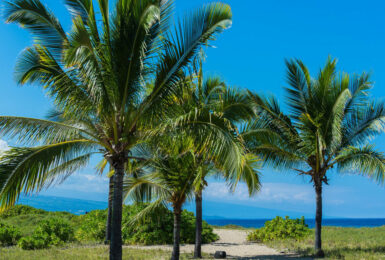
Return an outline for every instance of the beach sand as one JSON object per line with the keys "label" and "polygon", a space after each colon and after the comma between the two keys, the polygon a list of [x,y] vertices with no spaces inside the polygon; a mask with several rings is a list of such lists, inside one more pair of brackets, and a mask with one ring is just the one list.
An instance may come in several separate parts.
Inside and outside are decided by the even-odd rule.
{"label": "beach sand", "polygon": [[[214,255],[215,251],[226,251],[229,259],[241,259],[245,260],[258,259],[306,259],[304,258],[300,258],[293,254],[283,253],[259,243],[251,243],[246,240],[247,231],[243,230],[221,229],[215,229],[214,232],[218,234],[220,239],[214,243],[202,245],[202,252]],[[172,245],[163,245],[161,246],[129,246],[133,248],[148,249],[155,249],[172,250]],[[184,253],[192,253],[194,250],[194,245],[188,244],[182,244],[180,250]]]}

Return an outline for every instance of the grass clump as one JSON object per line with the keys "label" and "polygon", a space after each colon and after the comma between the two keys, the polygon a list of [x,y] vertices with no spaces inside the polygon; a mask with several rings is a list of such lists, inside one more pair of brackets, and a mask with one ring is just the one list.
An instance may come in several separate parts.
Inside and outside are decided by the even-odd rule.
{"label": "grass clump", "polygon": [[[69,244],[67,247],[53,247],[45,249],[27,251],[16,247],[4,248],[0,248],[0,253],[1,259],[8,260],[37,260],[35,259],[44,260],[72,260],[76,259],[87,260],[109,260],[109,251],[107,246],[82,246]],[[170,251],[158,250],[123,248],[123,260],[144,260],[153,259],[166,260],[170,259]],[[180,260],[192,259],[192,254],[181,254]]]}
{"label": "grass clump", "polygon": [[[384,259],[385,251],[385,226],[380,227],[370,228],[327,227],[322,227],[322,233],[323,249],[327,259]],[[314,253],[314,229],[312,229],[310,235],[301,240],[290,239],[269,241],[265,242],[266,245],[280,250],[295,252],[307,257],[312,257]]]}
{"label": "grass clump", "polygon": [[305,222],[304,217],[300,219],[291,219],[287,216],[284,218],[278,216],[270,221],[266,221],[264,227],[257,229],[250,233],[249,233],[247,238],[249,241],[262,242],[276,240],[291,239],[300,240],[310,234],[310,230]]}

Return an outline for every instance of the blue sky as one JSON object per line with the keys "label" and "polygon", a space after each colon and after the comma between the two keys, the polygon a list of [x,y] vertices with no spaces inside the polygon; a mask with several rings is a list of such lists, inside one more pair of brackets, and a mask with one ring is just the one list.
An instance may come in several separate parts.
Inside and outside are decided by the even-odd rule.
{"label": "blue sky", "polygon": [[[249,89],[257,92],[275,94],[282,102],[284,95],[282,88],[285,84],[284,58],[301,58],[314,75],[325,62],[329,54],[338,59],[338,69],[351,73],[370,72],[374,83],[373,96],[380,98],[385,97],[385,2],[377,0],[357,1],[348,0],[332,1],[284,0],[266,1],[244,0],[227,0],[233,11],[233,25],[212,44],[216,47],[208,50],[205,68],[206,74],[220,75],[232,86]],[[210,180],[204,199],[215,203],[210,204],[232,203],[235,211],[238,205],[246,205],[257,211],[261,208],[266,208],[289,211],[310,215],[314,213],[314,193],[311,185],[307,179],[296,175],[292,172],[278,172],[271,169],[262,169],[263,188],[255,198],[248,198],[245,187],[241,184],[234,194],[230,194],[224,184],[219,180]],[[48,99],[40,88],[36,86],[17,87],[13,79],[13,70],[16,58],[20,51],[31,43],[28,33],[16,26],[0,23],[0,35],[5,36],[0,42],[1,57],[0,62],[1,89],[0,100],[0,114],[43,118],[51,105]],[[324,188],[324,212],[325,216],[348,217],[385,217],[385,188],[364,177],[346,174],[342,175],[332,172],[330,185]],[[43,194],[94,200],[106,200],[107,182],[106,178],[96,176],[92,165],[71,177],[64,183],[43,192]],[[55,11],[65,26],[69,26],[69,17],[59,0],[46,0],[45,2]],[[210,1],[201,0],[176,0],[177,12],[179,14]],[[385,151],[385,138],[382,136],[373,141],[380,150]],[[211,210],[212,214],[225,215],[223,208]],[[2,140],[0,147],[5,147],[8,140]],[[96,158],[91,163],[98,162]]]}

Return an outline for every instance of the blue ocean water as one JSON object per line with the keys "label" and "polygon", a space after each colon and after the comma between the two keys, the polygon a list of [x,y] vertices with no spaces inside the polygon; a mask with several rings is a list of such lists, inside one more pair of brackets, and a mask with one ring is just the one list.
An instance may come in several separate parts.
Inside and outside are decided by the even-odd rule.
{"label": "blue ocean water", "polygon": [[[381,226],[385,225],[385,219],[383,218],[339,218],[335,219],[323,219],[322,226],[328,226],[349,227],[374,227]],[[257,228],[264,226],[264,224],[268,219],[224,219],[226,218],[220,219],[213,219],[209,218],[205,220],[212,225],[222,226],[231,224],[240,226],[248,228],[250,227]],[[305,219],[305,223],[311,228],[313,228],[315,224],[315,219]]]}
{"label": "blue ocean water", "polygon": [[96,201],[82,200],[78,199],[61,197],[49,196],[30,196],[26,197],[24,196],[19,199],[18,204],[28,205],[37,208],[49,211],[66,211],[78,215],[84,214],[92,210],[101,209],[107,209],[107,202]]}

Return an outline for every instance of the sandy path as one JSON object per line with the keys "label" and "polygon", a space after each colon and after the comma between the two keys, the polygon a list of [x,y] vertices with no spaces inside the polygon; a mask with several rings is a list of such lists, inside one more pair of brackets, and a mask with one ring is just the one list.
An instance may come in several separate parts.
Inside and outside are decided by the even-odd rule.
{"label": "sandy path", "polygon": [[[254,243],[247,242],[246,238],[247,234],[247,231],[241,230],[216,229],[213,231],[219,235],[220,239],[214,243],[202,245],[202,251],[206,253],[213,254],[217,251],[226,251],[228,258],[237,259],[299,259],[294,255],[282,253],[274,249],[268,247],[262,244]],[[163,246],[130,246],[134,248],[149,249],[157,249],[172,250],[172,245],[165,245]],[[181,245],[181,252],[190,253],[194,252],[194,245],[189,244],[185,245]]]}

